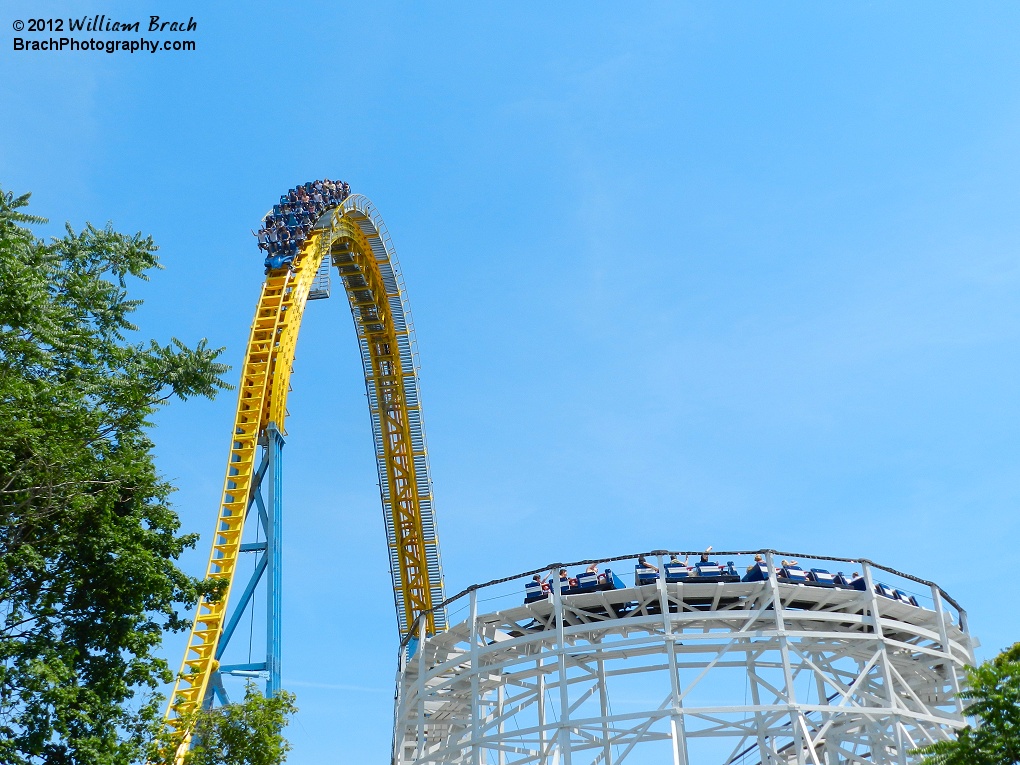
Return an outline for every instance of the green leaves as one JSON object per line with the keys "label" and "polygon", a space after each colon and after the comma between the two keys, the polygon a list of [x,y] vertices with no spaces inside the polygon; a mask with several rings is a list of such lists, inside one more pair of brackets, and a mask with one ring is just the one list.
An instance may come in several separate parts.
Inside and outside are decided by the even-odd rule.
{"label": "green leaves", "polygon": [[955,740],[941,742],[919,749],[914,753],[925,755],[924,765],[1015,765],[1020,762],[1020,643],[1016,643],[995,658],[976,667],[968,667],[966,687],[961,696],[970,703],[965,709],[966,716],[978,718],[980,724],[975,727],[968,726],[960,732]]}
{"label": "green leaves", "polygon": [[[248,683],[244,701],[211,710],[200,710],[184,720],[187,728],[193,731],[191,745],[184,765],[278,765],[286,760],[286,754],[291,748],[281,733],[296,710],[294,694],[282,690],[270,699],[263,696],[253,684]],[[176,739],[165,734],[153,747],[149,761],[173,765],[173,756]]]}
{"label": "green leaves", "polygon": [[45,244],[23,226],[43,220],[23,213],[29,197],[0,192],[0,763],[125,763],[137,761],[161,722],[155,688],[172,677],[167,665],[154,654],[164,630],[181,630],[189,625],[176,606],[191,603],[206,586],[181,572],[174,563],[197,537],[179,534],[179,521],[168,500],[174,488],[156,472],[149,433],[149,415],[172,398],[211,397],[228,386],[220,377],[227,369],[204,340],[192,348],[173,338],[167,345],[127,340],[135,330],[129,319],[139,302],[128,298],[128,277],[147,279],[147,272],[159,267],[152,238],[90,226]]}

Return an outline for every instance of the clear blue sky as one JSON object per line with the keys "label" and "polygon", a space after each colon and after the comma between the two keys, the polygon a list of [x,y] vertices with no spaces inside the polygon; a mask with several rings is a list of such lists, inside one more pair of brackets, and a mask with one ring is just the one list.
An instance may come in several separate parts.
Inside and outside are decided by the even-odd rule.
{"label": "clear blue sky", "polygon": [[[448,589],[554,561],[664,547],[773,548],[867,557],[939,582],[968,609],[985,658],[1020,637],[1013,601],[1020,488],[1020,77],[1020,4],[1004,3],[426,3],[187,4],[7,2],[0,19],[0,182],[6,190],[34,192],[32,212],[78,227],[88,220],[155,236],[167,269],[139,289],[143,334],[223,345],[236,374],[263,271],[249,231],[276,197],[294,183],[325,176],[344,178],[374,201],[390,227],[408,286],[421,350],[424,400]],[[388,758],[396,639],[364,391],[348,308],[334,299],[310,305],[298,351],[286,459],[285,685],[299,693],[300,714],[292,729],[293,763],[384,761]],[[174,406],[162,413],[156,433],[161,469],[181,487],[176,500],[186,529],[204,533],[184,566],[202,572],[222,479],[234,396]],[[143,20],[156,9],[166,19],[196,17],[194,53],[12,52],[13,19],[91,15]],[[165,652],[176,668],[181,641],[173,640]]]}

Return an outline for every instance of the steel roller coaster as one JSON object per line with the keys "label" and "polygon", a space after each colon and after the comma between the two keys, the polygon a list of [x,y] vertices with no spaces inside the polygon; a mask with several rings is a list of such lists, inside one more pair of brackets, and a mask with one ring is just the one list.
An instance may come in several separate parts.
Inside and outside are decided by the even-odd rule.
{"label": "steel roller coaster", "polygon": [[[266,676],[269,696],[280,689],[280,643],[282,464],[287,399],[297,340],[307,301],[329,296],[330,267],[338,271],[352,311],[365,374],[399,632],[402,639],[419,618],[428,636],[447,629],[444,590],[418,384],[415,338],[400,272],[387,229],[370,201],[362,195],[351,195],[321,212],[287,263],[269,262],[246,349],[224,483],[206,575],[209,580],[226,582],[218,597],[201,599],[166,714],[167,723],[180,737],[179,760],[190,743],[186,720],[195,710],[228,701],[222,680],[225,675]],[[221,663],[225,649],[263,580],[267,603],[266,662],[231,665]],[[257,553],[258,562],[242,594],[231,597],[241,553]],[[265,542],[243,543],[245,524],[254,508]]]}

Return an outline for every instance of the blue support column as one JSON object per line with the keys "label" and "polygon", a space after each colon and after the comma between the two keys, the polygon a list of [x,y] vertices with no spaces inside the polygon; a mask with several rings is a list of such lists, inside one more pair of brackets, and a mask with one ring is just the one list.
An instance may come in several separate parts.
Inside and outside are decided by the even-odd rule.
{"label": "blue support column", "polygon": [[268,671],[266,690],[267,697],[273,697],[281,688],[281,620],[282,588],[282,550],[281,541],[282,519],[282,450],[284,440],[275,423],[270,423],[266,432],[269,461],[268,470],[268,499],[266,537],[266,556],[268,560],[267,579],[267,650],[266,667]]}

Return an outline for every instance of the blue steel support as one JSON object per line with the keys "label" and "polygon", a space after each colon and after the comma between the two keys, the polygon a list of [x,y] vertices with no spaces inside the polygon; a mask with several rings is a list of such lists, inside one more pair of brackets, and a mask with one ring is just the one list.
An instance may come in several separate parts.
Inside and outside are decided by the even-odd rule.
{"label": "blue steel support", "polygon": [[[254,505],[258,512],[259,522],[265,532],[266,542],[243,543],[239,551],[260,553],[256,566],[221,635],[215,656],[217,662],[222,658],[233,635],[264,576],[267,582],[267,653],[265,662],[227,665],[221,665],[214,674],[202,708],[210,709],[214,700],[223,705],[230,703],[222,681],[223,675],[255,677],[264,672],[268,675],[266,691],[270,697],[280,690],[281,648],[281,626],[280,615],[282,571],[281,567],[282,485],[282,448],[285,441],[273,422],[267,429],[263,458],[254,478],[247,507],[249,513]],[[263,498],[264,482],[267,490],[268,499]]]}
{"label": "blue steel support", "polygon": [[267,555],[262,555],[257,564],[241,597],[234,608],[232,615],[224,629],[216,651],[215,657],[218,662],[223,655],[232,636],[245,612],[259,582],[267,567]]}
{"label": "blue steel support", "polygon": [[269,520],[267,514],[266,506],[261,493],[261,482],[258,488],[254,495],[254,503],[257,508],[260,521],[264,530],[269,529]]}
{"label": "blue steel support", "polygon": [[207,709],[211,707],[212,699],[215,698],[222,705],[226,705],[230,703],[227,693],[222,683],[222,674],[218,671],[213,674],[207,694],[206,702],[203,707]]}
{"label": "blue steel support", "polygon": [[223,674],[231,674],[248,672],[249,673],[254,673],[266,671],[266,663],[258,662],[226,665],[221,665],[219,671]]}
{"label": "blue steel support", "polygon": [[246,517],[250,513],[253,503],[257,502],[262,508],[262,514],[264,514],[264,507],[261,502],[261,485],[269,466],[269,455],[267,451],[264,455],[255,474],[248,500],[246,511]]}
{"label": "blue steel support", "polygon": [[268,473],[268,506],[265,511],[268,522],[266,529],[266,557],[268,561],[267,580],[267,652],[266,665],[268,672],[266,696],[272,698],[281,688],[281,639],[282,553],[281,539],[282,521],[282,448],[285,442],[275,423],[270,423],[267,429]]}

